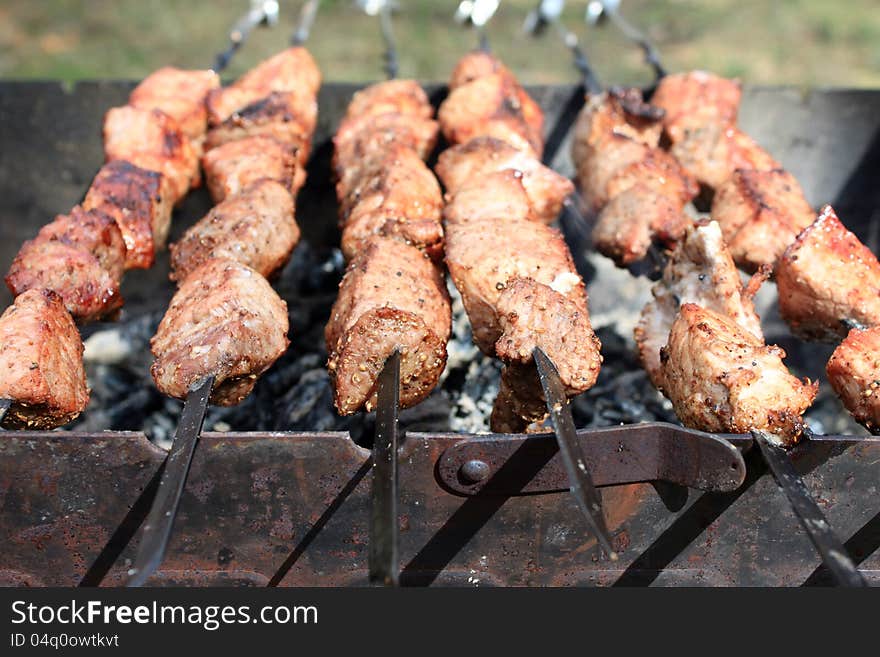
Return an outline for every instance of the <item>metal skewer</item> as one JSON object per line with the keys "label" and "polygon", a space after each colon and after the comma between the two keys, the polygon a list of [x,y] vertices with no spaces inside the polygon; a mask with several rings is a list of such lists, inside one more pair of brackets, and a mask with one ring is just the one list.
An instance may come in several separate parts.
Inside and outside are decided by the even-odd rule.
{"label": "metal skewer", "polygon": [[2,424],[8,411],[14,401],[10,399],[0,399],[0,428],[2,428]]}
{"label": "metal skewer", "polygon": [[399,402],[400,352],[396,350],[385,362],[377,381],[377,407],[374,443],[372,451],[373,471],[371,493],[371,508],[369,542],[369,580],[373,585],[399,586],[399,531],[398,508],[399,484],[397,455],[400,441],[399,422]]}
{"label": "metal skewer", "polygon": [[843,544],[833,531],[824,515],[810,494],[803,480],[795,469],[789,456],[783,448],[775,444],[770,436],[762,431],[753,430],[751,433],[775,479],[785,494],[799,520],[829,571],[841,586],[852,587],[866,587],[867,583],[847,554]]}
{"label": "metal skewer", "polygon": [[486,30],[486,25],[496,12],[500,4],[500,0],[465,0],[458,5],[454,17],[455,21],[463,25],[468,24],[474,27],[477,32],[478,40],[478,49],[484,52],[490,52],[491,50]]}
{"label": "metal skewer", "polygon": [[249,11],[234,24],[229,33],[229,44],[227,48],[216,56],[213,70],[218,73],[226,68],[235,54],[244,43],[254,28],[259,25],[275,26],[278,22],[279,6],[277,0],[251,0]]}
{"label": "metal skewer", "polygon": [[392,80],[398,77],[399,69],[399,61],[392,26],[392,13],[397,8],[394,0],[358,0],[358,5],[367,15],[379,18],[382,37],[385,44],[385,49],[383,56],[385,63],[384,69],[388,80]]}
{"label": "metal skewer", "polygon": [[306,42],[310,35],[321,0],[307,0],[301,8],[299,16],[298,24],[291,38],[290,42],[292,46],[301,46]]}
{"label": "metal skewer", "polygon": [[569,480],[570,490],[579,508],[587,520],[598,541],[611,559],[616,560],[617,556],[612,546],[611,537],[606,525],[600,496],[595,487],[577,438],[575,426],[564,388],[555,365],[540,347],[535,347],[533,354],[546,400],[548,410],[552,419],[561,456]]}
{"label": "metal skewer", "polygon": [[603,90],[602,86],[592,69],[587,56],[581,47],[577,36],[573,32],[566,28],[561,19],[561,15],[565,5],[564,0],[541,0],[536,7],[527,17],[524,26],[525,31],[534,36],[540,35],[547,26],[552,26],[557,32],[566,46],[572,53],[575,66],[581,75],[583,85],[586,91],[591,94],[600,94]]}
{"label": "metal skewer", "polygon": [[604,18],[609,18],[614,25],[623,33],[625,37],[638,45],[644,52],[645,60],[654,70],[657,81],[666,76],[667,72],[661,61],[659,52],[643,32],[627,21],[619,12],[620,0],[591,0],[586,8],[586,21],[592,25],[599,25]]}
{"label": "metal skewer", "polygon": [[129,578],[125,586],[132,587],[142,586],[149,576],[154,573],[164,558],[184,487],[202,427],[215,377],[210,375],[199,379],[190,387],[173,441],[164,465],[164,471],[155,497],[143,528],[143,533],[137,556],[132,567],[128,572]]}

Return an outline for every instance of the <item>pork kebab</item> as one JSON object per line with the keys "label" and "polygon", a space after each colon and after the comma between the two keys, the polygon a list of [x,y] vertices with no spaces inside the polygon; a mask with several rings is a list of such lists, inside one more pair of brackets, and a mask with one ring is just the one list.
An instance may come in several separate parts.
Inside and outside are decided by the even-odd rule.
{"label": "pork kebab", "polygon": [[155,359],[151,371],[158,389],[169,396],[186,400],[154,503],[147,518],[137,557],[129,573],[128,586],[141,586],[162,562],[209,402],[227,406],[238,404],[251,393],[258,379],[288,348],[289,320],[287,306],[266,280],[284,266],[299,239],[294,196],[305,178],[299,172],[307,159],[316,120],[317,93],[322,77],[309,52],[296,45],[264,61],[229,86],[207,96],[210,128],[202,159],[210,191],[217,205],[171,246],[172,278],[180,284],[150,344]]}
{"label": "pork kebab", "polygon": [[519,432],[547,417],[546,401],[534,366],[533,351],[539,346],[556,366],[569,396],[585,391],[594,384],[601,364],[600,346],[590,324],[586,291],[561,234],[546,223],[553,220],[566,196],[573,190],[570,182],[541,164],[543,114],[505,66],[488,52],[473,52],[460,60],[451,77],[449,94],[437,114],[444,134],[453,147],[441,155],[436,169],[447,190],[448,203],[444,215],[447,242],[446,261],[453,281],[461,294],[479,348],[506,363],[492,416],[493,431]]}
{"label": "pork kebab", "polygon": [[[195,145],[204,138],[206,126],[205,97],[220,82],[215,71],[188,71],[167,67],[154,72],[133,90],[127,106],[110,109],[104,119],[104,144],[107,163],[98,171],[82,203],[42,228],[36,237],[23,245],[12,264],[5,280],[17,301],[0,319],[0,328],[6,337],[0,352],[0,369],[5,373],[0,384],[0,397],[12,401],[3,423],[10,427],[51,428],[71,421],[85,409],[89,398],[82,358],[83,346],[78,331],[69,329],[75,322],[84,323],[116,315],[123,303],[119,286],[125,269],[149,268],[166,240],[173,207],[199,179]],[[31,332],[16,326],[20,321],[38,328]]]}

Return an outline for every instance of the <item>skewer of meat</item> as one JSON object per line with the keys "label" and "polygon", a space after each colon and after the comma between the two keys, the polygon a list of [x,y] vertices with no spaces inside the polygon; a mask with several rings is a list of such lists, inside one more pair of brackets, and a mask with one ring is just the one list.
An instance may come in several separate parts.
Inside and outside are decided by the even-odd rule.
{"label": "skewer of meat", "polygon": [[[205,157],[207,174],[223,192],[221,202],[172,246],[173,277],[180,284],[150,344],[155,360],[150,371],[160,392],[186,400],[159,488],[148,518],[135,564],[129,572],[128,586],[141,586],[162,562],[209,402],[225,406],[240,403],[252,390],[258,378],[287,350],[289,323],[287,306],[264,277],[281,267],[298,241],[299,231],[294,219],[294,180],[311,140],[320,74],[308,52],[298,44],[264,61],[228,87],[208,95],[209,114],[221,108],[237,121],[247,107],[262,106],[265,99],[296,99],[275,113],[261,114],[257,123],[241,122],[236,130],[224,132],[223,143],[237,147],[228,161],[209,150]],[[262,168],[262,177],[252,170],[261,161],[247,156],[249,148],[260,148],[269,138],[291,150],[278,155],[284,166]],[[305,6],[295,40],[304,33],[303,23],[314,18],[313,7]],[[297,147],[283,139],[296,133]],[[284,156],[297,154],[295,163]]]}
{"label": "skewer of meat", "polygon": [[537,35],[547,24],[555,27],[572,54],[586,93],[585,105],[578,115],[572,143],[572,155],[576,169],[576,177],[583,202],[596,219],[591,238],[596,249],[622,267],[641,261],[655,245],[672,248],[692,223],[683,208],[697,195],[696,182],[678,163],[659,146],[663,113],[657,108],[644,102],[638,89],[603,89],[576,37],[561,22],[562,3],[541,3],[531,16],[530,31]]}
{"label": "skewer of meat", "polygon": [[[88,404],[88,392],[82,360],[82,347],[78,334],[75,341],[66,329],[72,321],[87,322],[115,315],[122,304],[120,284],[124,270],[151,266],[167,235],[172,206],[194,178],[190,141],[202,139],[205,129],[204,101],[207,90],[219,83],[214,71],[187,71],[167,67],[150,74],[131,94],[128,107],[111,109],[105,119],[105,147],[108,163],[98,172],[82,203],[40,230],[36,238],[25,243],[14,260],[5,281],[15,297],[31,300],[23,305],[31,313],[13,311],[20,306],[19,301],[8,311],[12,317],[43,317],[43,327],[31,340],[27,333],[10,331],[4,349],[7,358],[39,349],[42,354],[58,353],[63,356],[34,358],[29,361],[41,375],[22,378],[10,376],[3,385],[8,426],[54,427],[74,419]],[[66,323],[56,315],[59,302],[71,321]],[[36,298],[53,299],[41,305],[33,303]]]}
{"label": "skewer of meat", "polygon": [[[800,416],[816,394],[817,384],[795,380],[780,361],[785,353],[776,347],[767,347],[754,330],[756,316],[725,275],[705,299],[719,310],[707,309],[693,303],[683,303],[669,332],[668,343],[661,351],[660,380],[683,422],[700,429],[749,430],[763,457],[830,572],[841,586],[863,587],[867,585],[798,474],[786,451],[779,445],[797,438],[803,430]],[[758,272],[746,290],[750,294],[785,248],[798,217],[808,216],[799,190],[786,173],[776,171],[776,162],[734,126],[735,108],[739,99],[739,89],[723,82],[713,88],[708,76],[698,74],[683,77],[709,96],[691,104],[693,122],[671,111],[679,100],[688,101],[671,92],[669,103],[662,94],[653,101],[667,111],[667,128],[682,129],[672,146],[683,165],[695,165],[694,172],[702,183],[722,183],[712,217],[718,220],[727,239],[741,243],[734,248],[740,253],[737,263]],[[650,321],[663,317],[661,306],[679,291],[699,297],[706,293],[697,283],[707,282],[703,274],[687,283],[689,268],[680,268],[686,245],[682,244],[664,276],[665,293],[654,289],[657,300],[646,309],[638,333],[647,329],[665,331],[665,322]],[[609,14],[625,34],[644,49],[668,92],[681,80],[666,75],[655,49],[612,8]],[[750,235],[767,235],[769,244],[752,244],[764,249],[763,257],[742,257],[741,245]],[[732,270],[730,252],[714,261],[714,274]],[[699,249],[689,257],[695,266],[709,253]],[[610,10],[604,4],[594,4],[593,17]],[[777,194],[792,201],[791,207],[773,197]],[[729,211],[734,220],[724,227]],[[754,428],[766,424],[767,431]]]}
{"label": "skewer of meat", "polygon": [[446,263],[471,321],[475,342],[487,354],[497,356],[505,365],[491,420],[493,431],[521,431],[551,415],[573,495],[602,547],[615,559],[599,498],[578,444],[567,399],[594,385],[601,365],[600,345],[591,327],[585,288],[561,234],[547,225],[573,187],[541,163],[543,114],[510,71],[484,49],[462,57],[451,76],[450,93],[438,112],[441,127],[452,148],[441,156],[437,170],[447,189],[448,203],[443,215],[447,238]]}

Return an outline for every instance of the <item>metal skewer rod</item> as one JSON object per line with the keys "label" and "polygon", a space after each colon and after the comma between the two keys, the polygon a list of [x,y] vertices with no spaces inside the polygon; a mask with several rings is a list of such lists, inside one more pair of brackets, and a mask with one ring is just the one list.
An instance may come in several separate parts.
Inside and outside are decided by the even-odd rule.
{"label": "metal skewer rod", "polygon": [[399,536],[398,501],[399,497],[398,450],[400,441],[399,428],[399,404],[400,352],[396,350],[385,362],[377,381],[377,407],[375,437],[372,451],[373,471],[372,476],[368,566],[370,584],[382,586],[399,586]]}
{"label": "metal skewer rod", "polygon": [[797,472],[789,456],[783,448],[774,443],[771,437],[765,432],[755,430],[751,433],[774,477],[786,496],[799,520],[829,571],[841,586],[852,587],[866,587],[867,583],[847,554],[843,544],[833,531],[824,515],[810,494],[803,480]]}
{"label": "metal skewer rod", "polygon": [[562,22],[561,15],[565,4],[563,0],[541,0],[527,18],[524,27],[526,32],[535,36],[539,35],[547,26],[551,26],[556,30],[563,42],[573,55],[574,64],[581,75],[582,83],[586,91],[592,94],[602,93],[603,89],[590,64],[589,59],[580,45],[577,35],[566,27]]}
{"label": "metal skewer rod", "polygon": [[644,52],[645,61],[653,68],[657,80],[666,76],[667,72],[661,61],[659,52],[653,44],[644,33],[624,18],[619,12],[620,0],[592,0],[588,5],[586,13],[586,21],[593,25],[598,25],[603,18],[607,17],[627,39],[637,44]]}
{"label": "metal skewer rod", "polygon": [[577,438],[575,426],[564,388],[555,365],[540,347],[535,347],[533,354],[546,400],[548,410],[552,419],[561,457],[568,477],[571,493],[601,546],[612,560],[617,560],[617,555],[612,546],[611,536],[607,528],[602,507],[601,498],[595,487]]}
{"label": "metal skewer rod", "polygon": [[367,15],[379,18],[381,32],[385,47],[383,55],[385,63],[384,69],[388,80],[397,79],[399,71],[399,62],[396,43],[393,32],[392,19],[392,14],[395,8],[394,0],[358,0],[358,5]]}
{"label": "metal skewer rod", "polygon": [[491,49],[486,29],[486,25],[496,12],[500,4],[500,0],[465,0],[459,3],[453,19],[461,25],[470,25],[477,31],[478,50],[489,53]]}
{"label": "metal skewer rod", "polygon": [[215,377],[211,375],[200,379],[190,387],[171,447],[165,461],[163,474],[149,513],[144,524],[142,537],[137,556],[132,567],[128,572],[129,578],[125,586],[138,588],[155,572],[164,558],[182,494],[202,428]]}
{"label": "metal skewer rod", "polygon": [[229,64],[232,58],[246,40],[256,26],[262,24],[274,26],[278,20],[279,6],[277,0],[251,0],[250,10],[234,24],[228,35],[229,43],[228,47],[217,55],[212,69],[218,73],[223,71]]}
{"label": "metal skewer rod", "polygon": [[13,400],[3,398],[5,399],[0,399],[0,428],[2,428],[2,424],[8,411],[12,404]]}
{"label": "metal skewer rod", "polygon": [[297,26],[290,40],[291,46],[302,46],[308,39],[310,35],[321,0],[307,0],[301,8]]}

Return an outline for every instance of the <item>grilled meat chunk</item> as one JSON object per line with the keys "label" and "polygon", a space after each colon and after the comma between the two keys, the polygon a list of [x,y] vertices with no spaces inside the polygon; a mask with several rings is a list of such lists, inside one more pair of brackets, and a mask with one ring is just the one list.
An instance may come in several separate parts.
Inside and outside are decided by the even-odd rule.
{"label": "grilled meat chunk", "polygon": [[305,98],[294,92],[274,92],[240,108],[208,132],[205,143],[205,149],[210,150],[230,142],[256,136],[271,137],[293,150],[303,171],[310,155],[311,141],[317,118],[317,105],[314,97]]}
{"label": "grilled meat chunk", "polygon": [[691,228],[671,255],[665,267],[662,279],[652,287],[653,300],[645,305],[635,330],[635,338],[641,361],[655,386],[663,390],[660,350],[668,343],[670,330],[683,303],[694,304],[727,317],[741,328],[763,341],[763,332],[752,301],[754,295],[767,276],[764,270],[754,276],[747,287],[743,287],[737,268],[723,240],[721,229],[715,221]]}
{"label": "grilled meat chunk", "polygon": [[221,258],[242,263],[266,277],[281,269],[286,263],[300,236],[300,230],[294,218],[294,202],[286,187],[273,180],[261,179],[212,208],[206,216],[187,230],[179,241],[171,245],[171,280],[184,281],[207,260]]}
{"label": "grilled meat chunk", "polygon": [[425,92],[418,82],[408,79],[394,79],[373,84],[355,93],[348,106],[343,121],[365,117],[373,117],[388,113],[397,113],[407,116],[425,119],[431,119],[433,115],[433,108]]}
{"label": "grilled meat chunk", "polygon": [[215,203],[219,203],[229,197],[237,195],[245,188],[257,180],[264,179],[274,180],[286,188],[291,194],[295,194],[303,182],[294,152],[288,147],[269,137],[255,136],[227,143],[209,151],[203,156],[202,161],[208,188]]}
{"label": "grilled meat chunk", "polygon": [[498,303],[504,290],[517,278],[529,278],[558,292],[586,312],[585,291],[563,238],[558,231],[541,223],[511,216],[488,217],[466,221],[452,220],[447,212],[446,233],[446,261],[453,280],[461,295],[473,329],[474,340],[483,352],[494,356],[496,343],[503,333]]}
{"label": "grilled meat chunk", "polygon": [[726,79],[704,71],[692,71],[684,73],[666,75],[660,81],[651,99],[652,104],[663,109],[665,113],[664,120],[665,130],[673,143],[688,139],[691,135],[691,131],[707,124],[726,126],[736,125],[741,96],[741,85],[739,81]]}
{"label": "grilled meat chunk", "polygon": [[584,160],[588,155],[587,151],[601,147],[604,142],[615,135],[627,138],[651,147],[658,147],[663,126],[662,121],[663,113],[651,105],[645,105],[640,99],[642,94],[634,88],[620,91],[611,91],[588,96],[575,124],[572,146],[574,161]]}
{"label": "grilled meat chunk", "polygon": [[376,380],[387,358],[398,348],[401,354],[400,401],[403,408],[421,402],[435,387],[446,362],[446,348],[451,326],[451,309],[443,277],[430,260],[416,248],[386,237],[376,236],[365,242],[350,264],[343,280],[325,334],[329,356],[328,367],[333,382],[336,409],[345,416],[361,409],[374,410],[376,402]]}
{"label": "grilled meat chunk", "polygon": [[89,393],[82,359],[83,347],[79,333],[61,298],[50,290],[33,289],[22,293],[0,317],[0,398],[9,399],[13,402],[4,419],[6,428],[51,429],[70,422],[84,410],[89,400]]}
{"label": "grilled meat chunk", "polygon": [[157,109],[174,119],[186,135],[196,142],[204,136],[207,126],[206,97],[210,91],[220,87],[220,77],[212,70],[183,70],[171,67],[164,67],[157,70],[143,80],[132,92],[129,99],[129,104],[134,107],[148,110]]}
{"label": "grilled meat chunk", "polygon": [[500,73],[494,73],[473,80],[453,89],[440,107],[437,117],[444,135],[451,144],[464,143],[475,137],[488,136],[500,139],[540,159],[543,149],[543,116],[530,98],[511,76]]}
{"label": "grilled meat chunk", "polygon": [[100,169],[86,195],[82,208],[88,210],[100,210],[112,216],[120,230],[126,247],[125,269],[152,267],[156,251],[163,247],[167,238],[173,204],[167,178],[161,173],[140,168],[124,160],[116,160],[106,164]]}
{"label": "grilled meat chunk", "polygon": [[676,414],[685,426],[709,432],[747,433],[751,429],[765,430],[786,446],[797,442],[804,428],[802,414],[811,404],[817,392],[818,382],[801,381],[792,375],[782,362],[786,352],[776,346],[767,346],[762,339],[742,327],[729,317],[687,302],[682,307],[670,330],[668,345],[661,350],[662,375],[665,394],[671,401]]}
{"label": "grilled meat chunk", "polygon": [[652,97],[652,103],[665,110],[664,131],[671,145],[670,151],[687,171],[709,190],[716,189],[725,183],[737,169],[767,170],[781,168],[777,161],[746,135],[735,127],[741,95],[739,81],[726,79],[701,71],[687,73],[665,76]]}
{"label": "grilled meat chunk", "polygon": [[880,264],[874,254],[852,233],[846,229],[830,206],[826,205],[822,209],[817,219],[801,233],[787,249],[779,262],[776,277],[779,295],[780,313],[794,334],[805,339],[834,340],[847,334],[847,322],[869,327],[880,325]]}
{"label": "grilled meat chunk", "polygon": [[778,169],[768,171],[738,170],[716,191],[712,207],[712,219],[718,222],[735,262],[748,271],[754,271],[762,265],[774,266],[785,250],[796,238],[801,231],[812,223],[816,216],[813,209],[806,200],[798,182],[789,172]]}
{"label": "grilled meat chunk", "polygon": [[213,375],[217,378],[211,395],[211,403],[226,406],[236,405],[251,392],[259,375],[266,371],[287,349],[288,317],[286,304],[257,272],[240,263],[224,259],[211,259],[190,273],[177,291],[150,344],[155,360],[151,372],[158,388],[164,394],[183,399],[191,386],[205,376]]}
{"label": "grilled meat chunk", "polygon": [[399,113],[387,113],[375,116],[368,116],[360,120],[343,121],[333,139],[334,149],[333,166],[337,179],[343,179],[363,161],[374,159],[378,154],[401,147],[405,147],[415,151],[422,160],[427,159],[435,147],[439,128],[436,121],[406,115]]}
{"label": "grilled meat chunk", "polygon": [[601,366],[600,343],[592,329],[586,302],[586,293],[583,283],[577,275],[571,275],[567,280],[557,279],[556,289],[529,278],[513,278],[499,296],[496,309],[502,333],[495,344],[495,355],[507,365],[502,373],[501,387],[493,409],[491,424],[493,430],[499,432],[523,432],[531,423],[543,420],[547,415],[546,403],[533,361],[533,350],[539,346],[556,366],[568,396],[579,394],[595,384]]}
{"label": "grilled meat chunk", "polygon": [[113,315],[122,303],[119,285],[125,262],[125,245],[116,222],[107,214],[99,210],[86,211],[76,206],[68,216],[59,215],[55,221],[43,227],[35,239],[25,242],[14,260],[6,277],[6,282],[13,295],[18,295],[33,288],[53,290],[62,298],[68,310],[78,321],[86,322]]}
{"label": "grilled meat chunk", "polygon": [[191,186],[197,185],[199,181],[198,156],[189,139],[174,120],[159,110],[151,110],[125,106],[110,109],[105,116],[103,130],[106,161],[124,160],[141,168],[161,173],[167,180],[171,194],[172,203],[180,202]]}
{"label": "grilled meat chunk", "polygon": [[644,259],[654,242],[671,249],[694,223],[687,214],[682,211],[681,204],[658,192],[640,181],[611,199],[600,212],[592,232],[592,241],[598,252],[610,258],[621,267]]}
{"label": "grilled meat chunk", "polygon": [[873,327],[865,330],[853,329],[835,350],[827,364],[826,370],[830,383],[846,407],[857,421],[873,433],[880,431],[880,327]]}
{"label": "grilled meat chunk", "polygon": [[342,219],[342,249],[346,258],[352,258],[366,239],[375,234],[394,235],[436,257],[442,252],[443,232],[441,221],[442,194],[436,178],[415,151],[399,145],[363,164],[349,176],[337,183],[337,191]]}
{"label": "grilled meat chunk", "polygon": [[466,143],[445,150],[440,156],[435,169],[449,194],[454,197],[462,188],[493,173],[510,169],[520,171],[522,185],[537,218],[546,223],[551,223],[557,218],[565,200],[575,189],[571,181],[545,166],[537,159],[526,154],[503,141],[492,137],[478,137]]}
{"label": "grilled meat chunk", "polygon": [[501,222],[509,220],[538,221],[533,205],[524,187],[523,174],[512,169],[488,174],[482,178],[473,180],[459,189],[449,200],[444,210],[444,217],[447,224],[455,224],[467,222],[492,221]]}
{"label": "grilled meat chunk", "polygon": [[207,105],[210,125],[214,126],[223,122],[238,110],[275,92],[296,92],[306,98],[314,99],[321,85],[321,74],[312,56],[304,47],[291,47],[269,58],[250,70],[229,86],[210,92],[207,98]]}

